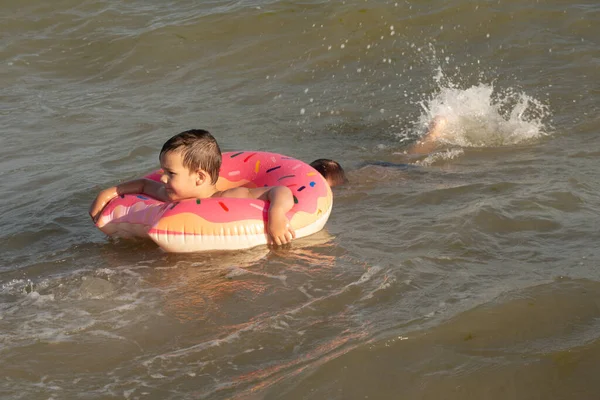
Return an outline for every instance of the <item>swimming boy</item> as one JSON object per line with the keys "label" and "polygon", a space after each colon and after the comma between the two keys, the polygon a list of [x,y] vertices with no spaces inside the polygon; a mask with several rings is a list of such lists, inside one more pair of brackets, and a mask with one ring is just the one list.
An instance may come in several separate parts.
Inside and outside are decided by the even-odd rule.
{"label": "swimming boy", "polygon": [[145,194],[161,201],[174,201],[192,198],[200,199],[214,197],[245,198],[252,198],[270,201],[268,216],[267,231],[273,244],[282,245],[290,242],[296,235],[285,214],[293,207],[294,202],[291,190],[284,186],[252,188],[239,187],[222,191],[217,190],[216,186],[221,165],[221,151],[215,139],[208,131],[196,129],[182,132],[169,139],[163,146],[159,154],[160,165],[163,171],[160,182],[147,179],[139,179],[126,182],[106,189],[100,192],[90,207],[89,214],[96,223],[103,208],[115,197],[125,194]]}
{"label": "swimming boy", "polygon": [[327,159],[317,159],[309,164],[322,175],[328,183],[330,187],[332,187],[344,184],[348,182],[343,169],[339,163],[333,160]]}
{"label": "swimming boy", "polygon": [[[412,145],[406,152],[410,154],[421,153],[430,153],[437,145],[437,141],[442,135],[443,131],[447,124],[446,117],[438,116],[433,119],[429,125],[428,130],[423,139]],[[348,182],[344,170],[338,162],[330,159],[317,159],[309,164],[314,168],[325,178],[330,187],[338,186]],[[382,163],[377,162],[376,165],[387,166],[406,166],[406,164]]]}

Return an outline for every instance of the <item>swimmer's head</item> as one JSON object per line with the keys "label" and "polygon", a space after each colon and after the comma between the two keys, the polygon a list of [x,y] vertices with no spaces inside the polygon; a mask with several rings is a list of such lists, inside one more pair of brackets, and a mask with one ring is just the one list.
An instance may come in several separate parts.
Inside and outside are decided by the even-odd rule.
{"label": "swimmer's head", "polygon": [[348,182],[343,169],[339,163],[333,160],[327,159],[317,159],[309,164],[322,175],[328,183],[330,187],[338,186]]}
{"label": "swimmer's head", "polygon": [[169,139],[163,146],[160,152],[160,158],[167,153],[176,152],[180,154],[183,166],[191,172],[195,172],[198,170],[204,170],[208,175],[213,185],[217,183],[221,164],[221,152],[218,144],[215,139],[208,131],[200,129],[192,129],[178,134]]}

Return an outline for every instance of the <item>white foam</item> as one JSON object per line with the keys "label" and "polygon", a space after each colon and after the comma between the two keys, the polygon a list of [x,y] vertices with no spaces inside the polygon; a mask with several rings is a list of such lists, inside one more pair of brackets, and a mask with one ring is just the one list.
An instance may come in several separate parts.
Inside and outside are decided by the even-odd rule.
{"label": "white foam", "polygon": [[380,266],[372,266],[355,282],[352,283],[348,286],[353,285],[359,285],[364,283],[368,281],[375,275],[380,272],[383,268]]}

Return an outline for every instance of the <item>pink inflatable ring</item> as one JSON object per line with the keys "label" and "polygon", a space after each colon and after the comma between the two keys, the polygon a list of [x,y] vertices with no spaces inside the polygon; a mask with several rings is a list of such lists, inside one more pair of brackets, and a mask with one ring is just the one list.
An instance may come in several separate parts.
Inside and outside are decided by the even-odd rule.
{"label": "pink inflatable ring", "polygon": [[[244,249],[267,243],[266,222],[269,203],[262,200],[231,198],[188,199],[181,201],[165,203],[143,195],[124,195],[113,199],[103,210],[96,224],[98,228],[109,236],[126,237],[149,237],[167,252],[195,252],[199,251]],[[307,236],[321,230],[327,221],[332,208],[332,192],[324,178],[308,164],[293,158],[274,153],[247,151],[222,153],[223,160],[217,187],[218,191],[235,187],[286,186],[293,191],[295,206],[286,214],[298,238]],[[145,177],[159,181],[160,170]]]}

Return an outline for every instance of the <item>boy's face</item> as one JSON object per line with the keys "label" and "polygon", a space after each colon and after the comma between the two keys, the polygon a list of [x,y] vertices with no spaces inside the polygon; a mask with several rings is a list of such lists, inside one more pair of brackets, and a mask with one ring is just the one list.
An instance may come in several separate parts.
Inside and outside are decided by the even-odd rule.
{"label": "boy's face", "polygon": [[198,173],[191,171],[183,165],[183,157],[180,151],[171,151],[162,154],[160,157],[160,163],[164,172],[161,178],[161,182],[165,185],[165,189],[168,197],[172,201],[190,198],[198,197],[198,189],[201,178]]}

